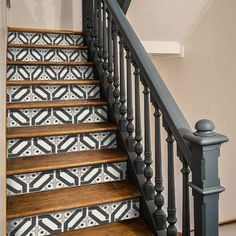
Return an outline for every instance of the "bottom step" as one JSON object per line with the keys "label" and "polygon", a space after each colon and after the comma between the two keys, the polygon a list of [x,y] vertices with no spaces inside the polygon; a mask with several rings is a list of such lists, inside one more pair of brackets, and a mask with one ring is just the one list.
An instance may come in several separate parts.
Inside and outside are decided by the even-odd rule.
{"label": "bottom step", "polygon": [[154,235],[145,223],[141,218],[136,218],[138,219],[133,219],[119,222],[100,226],[97,226],[93,227],[65,233],[55,234],[55,236],[89,236],[93,235],[98,236],[146,236],[154,236]]}

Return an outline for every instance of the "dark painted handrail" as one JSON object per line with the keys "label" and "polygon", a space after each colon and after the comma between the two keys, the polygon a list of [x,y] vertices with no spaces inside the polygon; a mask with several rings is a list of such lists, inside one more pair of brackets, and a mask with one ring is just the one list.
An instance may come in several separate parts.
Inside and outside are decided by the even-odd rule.
{"label": "dark painted handrail", "polygon": [[136,64],[143,74],[143,76],[159,108],[163,114],[166,118],[166,121],[171,129],[180,148],[189,166],[191,167],[190,154],[190,150],[187,141],[182,137],[188,133],[193,133],[189,125],[183,115],[166,86],[157,70],[153,64],[144,48],[130,24],[126,17],[119,6],[119,4],[115,1],[106,0],[107,5],[112,14],[113,19],[118,26],[120,32],[127,46],[131,52]]}

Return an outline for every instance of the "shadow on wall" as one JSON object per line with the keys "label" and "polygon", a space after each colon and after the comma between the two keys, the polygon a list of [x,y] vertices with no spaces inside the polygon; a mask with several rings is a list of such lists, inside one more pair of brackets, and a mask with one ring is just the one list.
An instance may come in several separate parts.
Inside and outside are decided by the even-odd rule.
{"label": "shadow on wall", "polygon": [[[61,2],[61,6],[60,23],[60,28],[66,29],[69,28],[73,28],[73,0],[62,0]],[[54,2],[59,2],[58,1],[58,0],[54,0]],[[54,3],[56,4],[58,3]]]}
{"label": "shadow on wall", "polygon": [[68,29],[81,30],[82,26],[82,21],[81,17],[82,15],[82,11],[81,6],[82,8],[81,0],[19,0],[11,0],[11,7],[8,12],[9,16],[9,26],[23,27],[42,28]]}

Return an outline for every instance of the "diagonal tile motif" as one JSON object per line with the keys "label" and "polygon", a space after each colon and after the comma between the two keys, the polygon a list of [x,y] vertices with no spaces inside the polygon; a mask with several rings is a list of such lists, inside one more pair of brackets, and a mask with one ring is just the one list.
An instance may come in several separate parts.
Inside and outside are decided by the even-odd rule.
{"label": "diagonal tile motif", "polygon": [[11,81],[32,80],[32,81],[37,80],[71,80],[94,79],[93,72],[93,68],[90,66],[40,66],[12,65],[8,65],[7,70],[7,79]]}
{"label": "diagonal tile motif", "polygon": [[124,180],[126,177],[126,168],[127,170],[126,162],[119,163],[103,164],[92,166],[81,167],[69,169],[56,170],[41,172],[26,174],[16,175],[7,177],[7,195],[9,196],[22,194],[36,192],[46,191],[64,188],[75,187],[93,184]]}
{"label": "diagonal tile motif", "polygon": [[57,34],[37,33],[17,32],[9,32],[8,37],[8,43],[13,44],[30,44],[57,45],[68,45],[72,46],[81,45],[83,44],[83,36],[78,34],[70,34],[72,35],[64,34]]}
{"label": "diagonal tile motif", "polygon": [[26,102],[33,101],[31,102],[40,101],[53,101],[62,100],[66,101],[70,100],[93,99],[100,98],[100,86],[98,85],[56,85],[50,86],[41,85],[37,86],[8,86],[7,91],[7,102],[11,102],[15,103]]}
{"label": "diagonal tile motif", "polygon": [[22,110],[21,109],[13,110],[8,111],[7,124],[8,127],[23,127],[32,126],[62,124],[90,123],[99,122],[107,122],[107,106],[97,107],[92,106],[90,107],[78,107],[56,108],[30,109],[26,109]]}
{"label": "diagonal tile motif", "polygon": [[139,217],[139,199],[135,199],[131,200],[124,201],[95,206],[91,206],[84,208],[70,210],[66,211],[34,216],[18,219],[8,221],[7,228],[8,236],[29,236],[36,235],[38,236],[49,235],[57,233],[70,231],[78,229],[120,221],[129,219]]}
{"label": "diagonal tile motif", "polygon": [[81,50],[73,49],[75,50],[57,49],[48,49],[28,48],[8,48],[7,56],[7,60],[10,61],[30,61],[59,62],[71,62],[86,61],[87,59],[87,50]]}

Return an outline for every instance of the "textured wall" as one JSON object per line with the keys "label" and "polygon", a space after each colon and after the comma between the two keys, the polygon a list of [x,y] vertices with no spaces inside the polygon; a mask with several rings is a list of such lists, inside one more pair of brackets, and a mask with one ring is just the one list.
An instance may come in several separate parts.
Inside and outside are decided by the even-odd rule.
{"label": "textured wall", "polygon": [[8,13],[9,17],[9,25],[12,26],[22,27],[43,28],[67,29],[82,30],[82,10],[81,12],[82,4],[82,0],[19,0],[11,0],[11,8]]}
{"label": "textured wall", "polygon": [[222,185],[226,188],[225,192],[221,194],[220,203],[220,221],[224,220],[236,218],[236,205],[234,203],[236,191],[236,186],[234,183],[236,176],[235,168],[236,164],[236,151],[235,147],[236,139],[236,127],[235,123],[236,111],[236,107],[235,103],[236,99],[236,68],[235,70],[236,61],[235,57],[236,53],[236,29],[235,25],[236,19],[235,11],[236,7],[236,0],[215,0],[185,44],[185,58],[177,58],[153,57],[153,60],[161,74],[168,87],[174,96],[178,104],[192,127],[198,119],[207,118],[213,120],[216,126],[216,131],[225,134],[230,138],[230,142],[223,145],[220,160],[220,173]]}
{"label": "textured wall", "polygon": [[6,8],[5,3],[7,1],[1,0],[0,1],[0,86],[1,90],[0,95],[0,115],[1,113],[0,120],[0,235],[6,235],[4,229],[5,231],[5,192],[6,194],[5,185],[5,177],[6,179],[5,172],[5,121],[5,117],[3,114],[5,114],[5,96],[6,92],[5,90],[6,70],[6,60],[5,62],[6,54],[6,16],[5,12]]}

